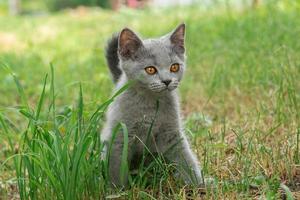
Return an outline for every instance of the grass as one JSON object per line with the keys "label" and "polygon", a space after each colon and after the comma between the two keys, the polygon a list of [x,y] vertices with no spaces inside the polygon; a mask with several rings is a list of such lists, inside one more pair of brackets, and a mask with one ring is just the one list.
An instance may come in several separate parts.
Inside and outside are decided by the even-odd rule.
{"label": "grass", "polygon": [[[215,9],[205,10],[198,7],[140,11],[122,10],[119,14],[97,9],[64,11],[53,15],[13,17],[0,16],[0,94],[0,194],[4,199],[17,198],[18,194],[25,199],[29,198],[33,199],[110,198],[154,199],[158,198],[185,199],[190,195],[194,198],[198,195],[195,189],[189,192],[168,174],[172,167],[158,164],[153,167],[154,175],[151,180],[143,173],[132,179],[132,189],[123,191],[112,191],[108,188],[105,174],[107,163],[100,161],[102,147],[99,141],[99,130],[107,104],[111,101],[110,96],[112,87],[103,53],[105,42],[110,35],[125,26],[129,26],[146,37],[154,37],[168,32],[180,22],[185,21],[187,25],[187,54],[188,70],[180,88],[183,112],[186,124],[186,131],[199,158],[205,175],[215,179],[215,188],[206,190],[205,199],[251,199],[255,198],[278,199],[283,193],[291,199],[299,197],[299,158],[299,135],[300,47],[298,39],[300,28],[299,4],[294,1],[279,1],[254,9]],[[50,71],[49,62],[53,63],[54,69]]]}

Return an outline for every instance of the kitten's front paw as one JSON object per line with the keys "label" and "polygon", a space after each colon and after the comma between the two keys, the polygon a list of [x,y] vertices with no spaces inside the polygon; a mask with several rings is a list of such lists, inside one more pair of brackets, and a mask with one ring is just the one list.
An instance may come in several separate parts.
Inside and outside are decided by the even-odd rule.
{"label": "kitten's front paw", "polygon": [[216,183],[215,179],[211,177],[205,177],[204,180],[204,184],[206,188],[209,187],[210,188],[215,187]]}
{"label": "kitten's front paw", "polygon": [[[192,184],[198,187],[199,188],[214,188],[216,186],[216,182],[214,178],[212,177],[207,177],[199,176],[195,182],[194,180]],[[186,182],[187,184],[191,184],[190,182]]]}

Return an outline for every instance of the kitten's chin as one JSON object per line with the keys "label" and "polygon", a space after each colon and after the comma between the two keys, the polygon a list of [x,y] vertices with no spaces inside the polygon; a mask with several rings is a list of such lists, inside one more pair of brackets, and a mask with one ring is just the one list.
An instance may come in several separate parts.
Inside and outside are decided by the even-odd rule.
{"label": "kitten's chin", "polygon": [[167,90],[171,92],[172,91],[176,89],[177,87],[178,86],[174,87],[168,87]]}

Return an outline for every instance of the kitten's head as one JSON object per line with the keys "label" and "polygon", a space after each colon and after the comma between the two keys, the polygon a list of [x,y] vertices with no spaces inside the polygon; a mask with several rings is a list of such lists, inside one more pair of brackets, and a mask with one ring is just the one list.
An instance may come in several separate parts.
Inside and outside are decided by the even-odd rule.
{"label": "kitten's head", "polygon": [[185,57],[184,39],[185,35],[185,25],[181,24],[172,32],[158,39],[153,39],[141,40],[134,32],[127,28],[122,30],[119,36],[119,43],[118,50],[121,66],[129,80],[133,80],[142,87],[154,92],[171,91],[177,88],[185,70],[185,65],[184,61]]}

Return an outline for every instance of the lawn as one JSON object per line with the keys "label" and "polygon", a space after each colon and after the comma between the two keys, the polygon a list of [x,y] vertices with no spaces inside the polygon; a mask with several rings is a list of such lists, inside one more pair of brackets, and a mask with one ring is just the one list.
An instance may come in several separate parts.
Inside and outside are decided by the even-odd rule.
{"label": "lawn", "polygon": [[137,31],[144,37],[157,37],[170,31],[183,20],[187,26],[187,59],[188,69],[180,88],[182,112],[185,121],[186,131],[201,163],[205,176],[215,179],[212,188],[208,188],[203,198],[208,199],[278,199],[284,196],[291,199],[300,199],[300,157],[299,153],[300,121],[300,7],[298,1],[279,1],[271,4],[263,5],[255,9],[251,8],[238,9],[233,7],[208,9],[202,9],[196,6],[158,10],[148,10],[136,11],[124,9],[117,13],[94,8],[86,9],[66,10],[54,14],[34,15],[26,15],[19,17],[0,16],[0,175],[0,199],[17,199],[19,195],[25,199],[98,199],[103,197],[126,199],[177,199],[200,198],[196,188],[188,190],[167,174],[167,169],[156,169],[161,176],[151,183],[144,183],[150,180],[144,177],[133,182],[131,189],[120,191],[110,191],[105,180],[105,164],[98,160],[102,150],[98,141],[103,114],[111,96],[112,85],[104,57],[105,40],[125,26]]}

